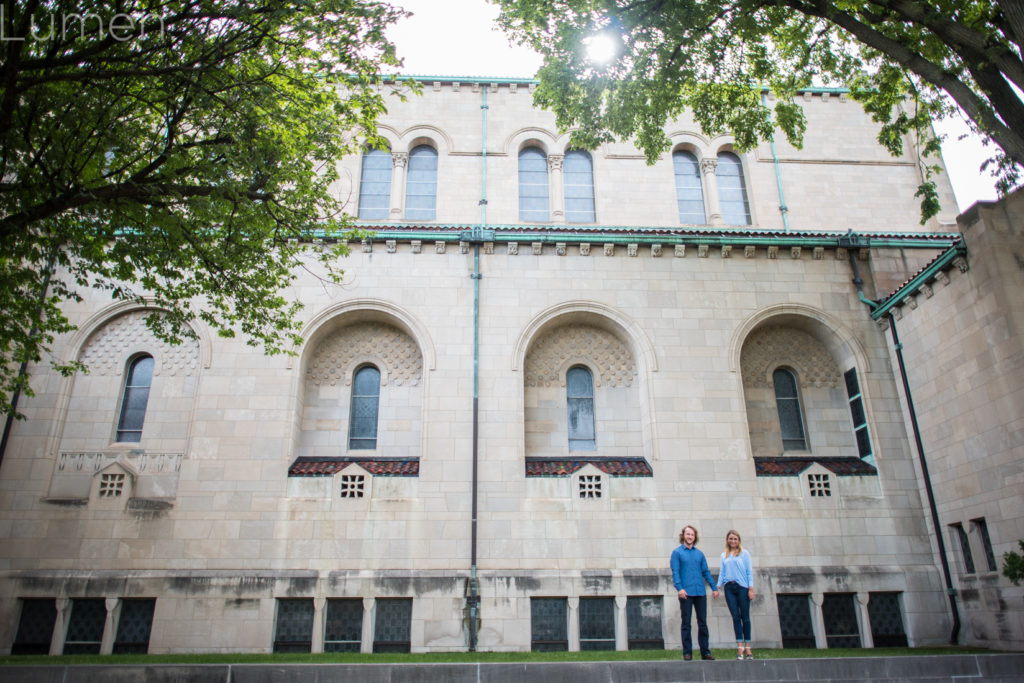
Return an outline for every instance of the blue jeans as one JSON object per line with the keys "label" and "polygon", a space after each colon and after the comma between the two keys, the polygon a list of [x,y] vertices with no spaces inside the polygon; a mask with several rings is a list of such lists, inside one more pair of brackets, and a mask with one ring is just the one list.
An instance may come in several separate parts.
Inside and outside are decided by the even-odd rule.
{"label": "blue jeans", "polygon": [[724,589],[726,601],[733,620],[734,633],[737,642],[751,642],[750,600],[748,590],[736,582],[725,583]]}
{"label": "blue jeans", "polygon": [[691,623],[692,611],[696,611],[698,630],[698,643],[702,657],[710,654],[709,643],[709,632],[707,624],[707,600],[705,595],[691,596],[679,599],[681,614],[681,628],[682,646],[684,655],[692,654]]}

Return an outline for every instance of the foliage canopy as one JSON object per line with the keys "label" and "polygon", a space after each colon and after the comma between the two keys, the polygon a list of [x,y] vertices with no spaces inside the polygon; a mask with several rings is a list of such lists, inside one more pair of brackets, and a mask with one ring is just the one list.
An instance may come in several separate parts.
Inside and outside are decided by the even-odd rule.
{"label": "foliage canopy", "polygon": [[[189,322],[199,318],[225,337],[244,332],[249,343],[277,353],[296,341],[298,303],[281,295],[298,268],[314,264],[328,279],[340,276],[336,258],[347,252],[343,241],[332,240],[351,228],[333,184],[338,158],[376,140],[376,119],[383,111],[381,67],[400,64],[383,31],[405,13],[376,0],[118,0],[3,0],[0,8],[0,242],[0,411],[10,414],[15,393],[31,391],[27,375],[17,369],[47,356],[55,335],[74,328],[60,307],[63,302],[80,300],[85,287],[107,290],[112,299],[146,304],[156,311],[146,321],[159,337],[173,343],[190,334]],[[54,361],[65,373],[75,369],[74,358]],[[313,238],[324,238],[335,246],[309,248]]]}
{"label": "foliage canopy", "polygon": [[[987,0],[842,0],[834,2],[807,0],[495,0],[503,7],[499,22],[517,41],[531,46],[544,56],[536,102],[553,110],[562,129],[574,129],[574,144],[591,148],[610,139],[634,138],[651,162],[669,146],[662,126],[688,108],[707,135],[731,134],[740,149],[750,149],[763,140],[771,140],[777,127],[799,148],[805,128],[805,118],[793,95],[811,86],[847,88],[882,127],[877,140],[894,155],[901,154],[908,134],[917,146],[925,182],[920,188],[923,222],[938,211],[937,193],[926,158],[938,152],[939,142],[931,135],[930,120],[953,115],[959,106],[973,129],[997,147],[989,160],[1000,192],[1007,192],[1019,182],[1024,157],[1024,3]],[[619,46],[616,57],[604,65],[589,61],[585,47],[597,35],[604,35]],[[763,88],[778,96],[772,108],[761,98]]]}

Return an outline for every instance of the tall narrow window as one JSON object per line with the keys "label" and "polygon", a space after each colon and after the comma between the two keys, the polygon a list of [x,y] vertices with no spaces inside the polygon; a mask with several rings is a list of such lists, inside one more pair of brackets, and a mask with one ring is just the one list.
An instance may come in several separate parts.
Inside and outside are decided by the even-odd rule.
{"label": "tall narrow window", "polygon": [[702,185],[698,161],[692,153],[685,151],[675,151],[673,157],[677,202],[680,222],[686,224],[705,224],[706,220]]}
{"label": "tall narrow window", "polygon": [[814,648],[816,645],[810,608],[810,594],[777,594],[777,603],[783,648]]}
{"label": "tall narrow window", "polygon": [[982,518],[971,520],[973,527],[978,536],[984,551],[987,566],[989,571],[997,571],[998,569],[990,536],[986,520]]}
{"label": "tall narrow window", "polygon": [[104,630],[107,612],[104,599],[76,599],[72,600],[70,617],[67,629],[63,654],[99,654]]}
{"label": "tall narrow window", "polygon": [[380,653],[403,652],[407,653],[411,651],[411,628],[412,598],[377,598],[376,603],[376,616],[374,624],[374,632],[373,653]]}
{"label": "tall narrow window", "polygon": [[155,599],[122,599],[113,651],[114,654],[148,654],[148,649],[155,606]]}
{"label": "tall narrow window", "polygon": [[717,173],[716,171],[719,193],[720,205],[724,223],[730,225],[750,225],[750,215],[741,162],[737,156],[729,152],[723,152],[718,155]]}
{"label": "tall narrow window", "polygon": [[405,217],[409,220],[418,220],[431,221],[435,219],[436,211],[436,200],[438,157],[437,150],[427,145],[421,145],[414,148],[409,155],[406,185],[406,208]]}
{"label": "tall narrow window", "polygon": [[827,644],[828,648],[861,648],[860,634],[856,611],[855,595],[851,593],[825,593],[821,607]]}
{"label": "tall narrow window", "polygon": [[568,625],[567,598],[531,598],[531,651],[568,651]]}
{"label": "tall narrow window", "polygon": [[520,221],[527,222],[545,222],[549,220],[549,201],[547,157],[541,149],[534,147],[529,147],[522,150],[519,155],[519,211]]}
{"label": "tall narrow window", "polygon": [[571,150],[565,154],[563,178],[564,184],[566,223],[586,223],[595,221],[595,209],[592,159],[588,152],[580,150]]}
{"label": "tall narrow window", "polygon": [[363,602],[361,598],[327,599],[326,608],[324,647],[324,652],[359,652],[361,648],[362,627],[363,619]]}
{"label": "tall narrow window", "polygon": [[11,646],[11,655],[44,655],[49,654],[57,613],[55,601],[51,599],[30,599],[22,599],[22,610],[15,638]]}
{"label": "tall narrow window", "polygon": [[388,150],[370,149],[365,152],[362,159],[358,218],[365,220],[387,219],[389,214],[392,170],[392,155]]}
{"label": "tall narrow window", "polygon": [[154,359],[150,356],[138,356],[129,365],[122,400],[116,435],[116,442],[140,443],[152,380],[154,367]]}
{"label": "tall narrow window", "polygon": [[807,450],[806,441],[802,420],[796,377],[792,372],[784,368],[777,368],[773,374],[773,382],[782,438],[783,450]]}
{"label": "tall narrow window", "polygon": [[851,368],[844,373],[844,377],[848,395],[851,414],[858,449],[858,453],[861,458],[872,456],[872,450],[863,401],[855,368]]}
{"label": "tall narrow window", "polygon": [[579,599],[579,634],[581,651],[608,650],[615,650],[615,599],[611,597],[584,597]]}
{"label": "tall narrow window", "polygon": [[311,652],[314,614],[314,602],[312,598],[289,599],[278,598],[277,603],[277,613],[273,651],[291,653],[297,652],[306,653]]}
{"label": "tall narrow window", "polygon": [[662,596],[628,596],[626,609],[628,645],[629,650],[664,649]]}
{"label": "tall narrow window", "polygon": [[900,605],[900,594],[896,592],[870,592],[869,597],[868,609],[870,626],[874,647],[907,647],[908,643],[903,623],[902,613]]}
{"label": "tall narrow window", "polygon": [[965,573],[970,574],[975,574],[975,567],[968,535],[960,522],[950,525],[951,530],[956,537],[960,548]]}
{"label": "tall narrow window", "polygon": [[593,381],[590,371],[584,367],[577,366],[569,369],[567,375],[566,380],[568,415],[568,435],[570,451],[587,450],[596,450],[596,440]]}
{"label": "tall narrow window", "polygon": [[380,372],[376,367],[367,365],[356,371],[353,382],[350,423],[349,448],[353,450],[372,450],[376,448],[380,387]]}

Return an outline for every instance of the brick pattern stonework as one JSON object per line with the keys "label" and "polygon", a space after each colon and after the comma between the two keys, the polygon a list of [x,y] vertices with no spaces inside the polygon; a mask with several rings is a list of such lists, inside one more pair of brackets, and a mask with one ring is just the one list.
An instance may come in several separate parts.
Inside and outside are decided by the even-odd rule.
{"label": "brick pattern stonework", "polygon": [[379,358],[385,360],[389,373],[386,380],[399,386],[417,386],[422,378],[423,366],[422,356],[414,341],[406,334],[394,326],[381,323],[365,323],[345,327],[333,333],[319,345],[309,364],[306,375],[307,381],[315,385],[327,384],[333,386],[342,382],[351,383],[351,371],[353,363],[369,358]]}
{"label": "brick pattern stonework", "polygon": [[782,361],[796,369],[802,386],[816,387],[834,387],[838,385],[840,372],[831,354],[814,336],[801,330],[785,327],[767,326],[753,332],[744,345],[741,360],[744,384],[753,387],[770,387],[770,374]]}
{"label": "brick pattern stonework", "polygon": [[568,325],[554,329],[540,337],[532,346],[526,358],[525,369],[525,384],[529,387],[553,387],[564,383],[564,364],[571,359],[585,357],[592,363],[597,372],[595,382],[611,387],[632,386],[636,376],[636,365],[632,353],[624,343],[608,331],[588,325]]}
{"label": "brick pattern stonework", "polygon": [[195,375],[199,362],[199,346],[196,341],[185,339],[181,344],[171,345],[159,340],[146,326],[145,321],[148,311],[135,311],[120,316],[109,322],[89,338],[80,355],[80,360],[88,366],[90,373],[98,376],[119,375],[124,372],[123,361],[125,348],[158,349],[160,365],[154,370],[155,374],[188,376]]}

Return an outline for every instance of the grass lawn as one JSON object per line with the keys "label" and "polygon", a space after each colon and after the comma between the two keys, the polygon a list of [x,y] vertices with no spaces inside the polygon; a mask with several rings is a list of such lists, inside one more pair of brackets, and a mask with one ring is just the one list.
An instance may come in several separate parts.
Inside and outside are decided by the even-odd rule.
{"label": "grass lawn", "polygon": [[[0,664],[62,665],[67,664],[205,664],[313,663],[317,664],[338,663],[461,663],[558,662],[674,660],[682,658],[680,650],[635,650],[631,651],[567,652],[465,652],[398,654],[372,654],[350,653],[322,654],[174,654],[150,655],[0,656]],[[788,649],[755,649],[755,657],[761,659],[907,656],[912,655],[992,654],[992,650],[964,647],[934,647],[928,648]],[[735,658],[735,649],[713,649],[714,657],[721,659]]]}

